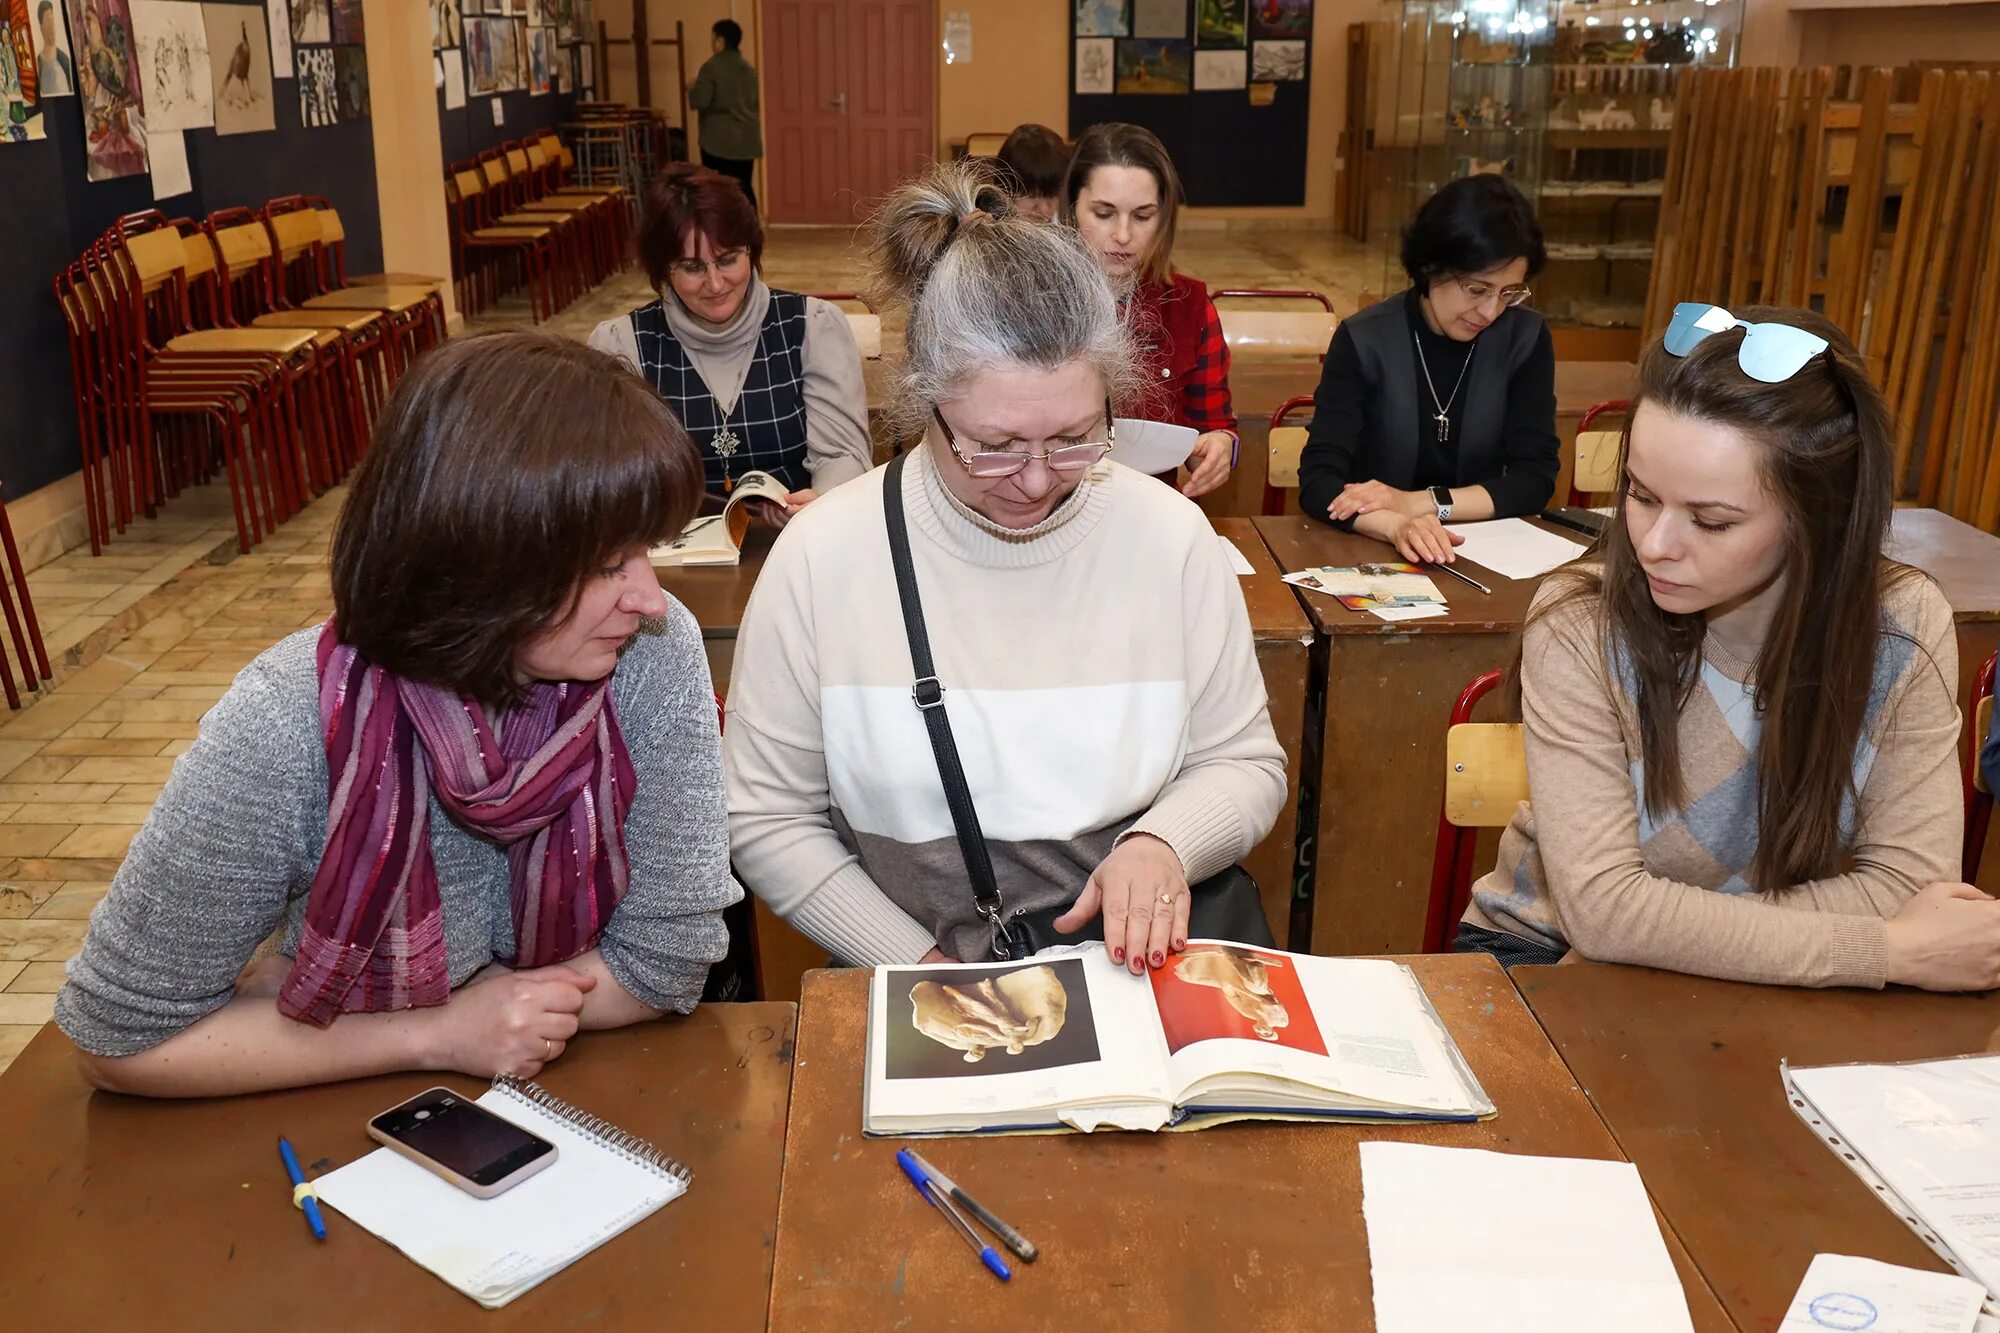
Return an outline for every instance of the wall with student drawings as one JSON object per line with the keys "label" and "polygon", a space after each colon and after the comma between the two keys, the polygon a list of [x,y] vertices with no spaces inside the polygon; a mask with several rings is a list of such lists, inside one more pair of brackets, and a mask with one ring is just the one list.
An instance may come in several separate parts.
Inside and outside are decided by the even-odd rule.
{"label": "wall with student drawings", "polygon": [[[201,217],[222,206],[260,206],[273,197],[306,192],[324,195],[342,213],[350,270],[365,272],[381,267],[372,127],[365,119],[309,129],[302,125],[295,81],[279,78],[275,83],[273,131],[220,137],[212,128],[185,131],[192,191],[157,202],[147,173],[91,183],[86,176],[83,120],[79,97],[51,98],[42,104],[45,140],[0,145],[0,293],[5,315],[0,324],[0,499],[11,502],[79,470],[77,423],[65,326],[51,286],[55,276],[123,215],[157,208],[169,217]],[[243,6],[247,20],[263,23],[263,0],[226,0]]]}

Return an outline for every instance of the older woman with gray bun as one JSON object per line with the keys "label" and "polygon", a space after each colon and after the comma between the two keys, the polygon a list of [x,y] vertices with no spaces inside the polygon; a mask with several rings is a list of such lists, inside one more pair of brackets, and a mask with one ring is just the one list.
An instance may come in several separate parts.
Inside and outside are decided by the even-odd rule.
{"label": "older woman with gray bun", "polygon": [[740,626],[724,736],[733,861],[742,879],[783,917],[845,961],[860,964],[986,959],[995,952],[995,920],[979,906],[913,685],[913,663],[885,523],[885,503],[899,496],[941,698],[982,831],[1006,915],[1067,907],[1054,928],[1074,932],[1099,915],[1112,959],[1139,973],[1186,943],[1191,885],[1226,870],[1270,830],[1287,790],[1239,586],[1199,508],[1172,489],[1109,461],[1109,402],[1129,387],[1134,351],[1108,280],[1073,232],[1009,215],[1006,196],[981,168],[960,163],[898,188],[871,224],[881,295],[908,316],[895,415],[924,441],[902,460],[818,500],[783,531]]}

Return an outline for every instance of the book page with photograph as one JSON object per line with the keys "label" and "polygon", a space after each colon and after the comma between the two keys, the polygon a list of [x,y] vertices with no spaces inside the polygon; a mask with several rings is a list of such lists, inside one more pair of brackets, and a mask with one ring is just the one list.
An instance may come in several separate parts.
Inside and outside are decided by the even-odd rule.
{"label": "book page with photograph", "polygon": [[1174,1114],[1164,1072],[1165,1054],[1149,988],[1096,949],[1012,962],[878,967],[871,980],[863,1132],[892,1135],[1022,1129],[1161,1128]]}
{"label": "book page with photograph", "polygon": [[1168,1054],[1168,1069],[1173,1096],[1189,1112],[1255,1109],[1342,1115],[1473,1119],[1493,1111],[1407,966],[1387,961],[1314,957],[1217,941],[1190,940],[1186,949],[1149,974]]}
{"label": "book page with photograph", "polygon": [[757,503],[773,505],[784,512],[789,489],[775,477],[760,471],[752,471],[735,480],[721,511],[693,519],[676,538],[651,549],[648,556],[655,565],[737,565],[740,561],[740,551]]}

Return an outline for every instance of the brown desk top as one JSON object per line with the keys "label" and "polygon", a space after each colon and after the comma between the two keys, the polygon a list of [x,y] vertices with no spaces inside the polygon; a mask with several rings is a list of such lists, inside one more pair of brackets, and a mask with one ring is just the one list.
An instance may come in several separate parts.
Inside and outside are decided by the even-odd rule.
{"label": "brown desk top", "polygon": [[[2000,620],[2000,539],[1932,509],[1900,509],[1894,512],[1890,554],[1936,577],[1951,604],[1958,622]],[[1330,598],[1300,592],[1299,597],[1321,631],[1330,634],[1393,634],[1511,632],[1519,626],[1540,580],[1511,581],[1464,560],[1465,571],[1494,590],[1490,598],[1444,575],[1434,576],[1451,607],[1444,617],[1391,624],[1346,609]],[[1293,514],[1260,518],[1252,521],[1285,572],[1317,566],[1338,566],[1399,559],[1385,544]],[[1562,528],[1529,520],[1574,540],[1578,536]]]}
{"label": "brown desk top", "polygon": [[1898,509],[1893,515],[1890,554],[1933,575],[1952,606],[1956,621],[2000,620],[2000,539],[1933,509]]}
{"label": "brown desk top", "polygon": [[1921,1059],[2000,1049],[2000,996],[1819,990],[1732,983],[1616,965],[1581,964],[1514,971],[1521,993],[1631,1160],[1638,1164],[1652,1195],[1731,1314],[1744,1330],[1775,1328],[1814,1253],[1857,1255],[1922,1269],[1942,1270],[1932,1252],[1792,1113],[1783,1095],[1778,1066]]}
{"label": "brown desk top", "polygon": [[1258,642],[1309,640],[1314,629],[1290,586],[1282,582],[1282,572],[1250,517],[1221,517],[1210,520],[1218,534],[1232,541],[1257,572],[1238,579],[1245,598],[1254,637]]}
{"label": "brown desk top", "polygon": [[[1189,1134],[1032,1135],[933,1140],[922,1150],[931,1161],[1041,1247],[1043,1256],[1002,1289],[936,1213],[918,1201],[894,1160],[900,1140],[862,1138],[860,1110],[868,973],[816,970],[805,978],[771,1310],[773,1330],[940,1328],[967,1319],[1021,1329],[1107,1326],[1146,1310],[1170,1325],[1363,1331],[1374,1327],[1357,1146],[1363,1139],[1393,1139],[1531,1153],[1616,1159],[1618,1150],[1496,964],[1480,955],[1409,959],[1500,1113],[1478,1125],[1231,1125]],[[1722,1311],[1667,1231],[1698,1329],[1729,1329]]]}
{"label": "brown desk top", "polygon": [[371,1151],[366,1118],[438,1082],[472,1093],[480,1081],[459,1075],[406,1074],[224,1101],[155,1102],[92,1092],[76,1072],[71,1046],[50,1024],[0,1079],[0,1201],[0,1318],[19,1329],[130,1328],[153,1325],[193,1328],[555,1328],[594,1322],[607,1330],[655,1325],[665,1313],[690,1329],[764,1327],[796,1015],[793,1004],[703,1005],[693,1016],[582,1037],[540,1081],[558,1095],[652,1141],[696,1173],[689,1193],[499,1311],[487,1311],[330,1208],[327,1243],[316,1244],[296,1209],[274,1143],[287,1135],[314,1176]]}
{"label": "brown desk top", "polygon": [[[1364,612],[1350,611],[1333,598],[1300,590],[1297,595],[1323,634],[1393,635],[1511,633],[1520,626],[1540,580],[1512,580],[1463,559],[1454,565],[1493,590],[1486,595],[1442,573],[1431,576],[1447,599],[1448,609],[1444,616],[1405,622],[1384,622]],[[1260,517],[1253,521],[1285,572],[1321,566],[1345,566],[1401,560],[1393,548],[1365,536],[1345,532],[1297,514]],[[1565,536],[1575,536],[1561,528],[1529,520]]]}
{"label": "brown desk top", "polygon": [[708,639],[734,639],[753,587],[778,533],[764,524],[753,524],[746,537],[741,562],[735,566],[655,566],[663,590],[686,606]]}

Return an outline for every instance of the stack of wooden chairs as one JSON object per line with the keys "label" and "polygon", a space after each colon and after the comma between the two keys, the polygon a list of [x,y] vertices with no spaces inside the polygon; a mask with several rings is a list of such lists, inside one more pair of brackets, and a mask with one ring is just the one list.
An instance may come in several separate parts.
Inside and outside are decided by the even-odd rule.
{"label": "stack of wooden chairs", "polygon": [[1896,470],[1900,497],[1943,510],[1988,531],[2000,531],[2000,70],[1930,67],[1897,69],[1695,70],[1681,84],[1645,323],[1649,335],[1663,330],[1679,300],[1802,306],[1820,310],[1863,348],[1897,415]]}
{"label": "stack of wooden chairs", "polygon": [[247,553],[264,535],[345,476],[360,456],[385,397],[415,356],[444,336],[441,279],[390,273],[345,281],[344,230],[324,199],[274,199],[262,209],[226,208],[204,220],[170,219],[154,209],[122,218],[54,281],[68,328],[86,506],[94,555],[138,515],[152,516],[185,487],[221,474],[228,480],[240,549]]}
{"label": "stack of wooden chairs", "polygon": [[546,319],[624,267],[631,243],[635,206],[633,195],[621,185],[593,186],[573,183],[574,157],[553,132],[510,142],[447,169],[445,185],[449,216],[453,277],[460,307],[468,315],[478,314],[513,294],[526,292],[532,322]]}

